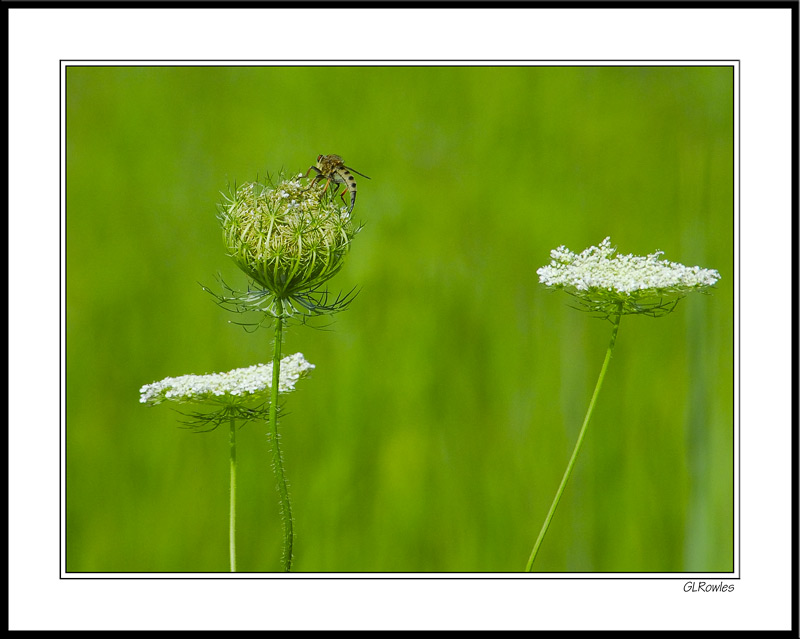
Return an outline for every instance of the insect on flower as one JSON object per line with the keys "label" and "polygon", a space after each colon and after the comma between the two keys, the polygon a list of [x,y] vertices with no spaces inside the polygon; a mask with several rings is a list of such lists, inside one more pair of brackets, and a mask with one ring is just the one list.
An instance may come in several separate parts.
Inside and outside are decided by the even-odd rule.
{"label": "insect on flower", "polygon": [[[318,181],[325,179],[326,183],[322,192],[324,193],[332,181],[334,185],[332,191],[334,196],[339,184],[344,184],[347,190],[350,194],[350,207],[348,213],[352,212],[355,203],[357,187],[355,179],[350,171],[368,179],[372,179],[367,176],[351,168],[344,165],[344,161],[340,156],[332,154],[326,155],[319,154],[317,158],[316,166],[311,166],[302,177],[306,178],[313,169],[316,173],[308,189],[312,188]],[[345,190],[340,193],[343,202],[347,203],[344,198]]]}

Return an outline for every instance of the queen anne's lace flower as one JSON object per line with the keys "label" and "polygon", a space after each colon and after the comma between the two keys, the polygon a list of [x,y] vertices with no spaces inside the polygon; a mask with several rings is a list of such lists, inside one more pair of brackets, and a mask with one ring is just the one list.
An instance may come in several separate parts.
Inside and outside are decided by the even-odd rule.
{"label": "queen anne's lace flower", "polygon": [[[268,395],[272,384],[272,362],[232,370],[227,372],[202,375],[185,375],[177,377],[168,377],[160,381],[145,385],[140,390],[140,403],[155,405],[167,400],[183,403],[193,402],[200,403],[229,403],[238,399],[253,399]],[[281,359],[279,393],[287,393],[293,390],[297,381],[308,374],[315,366],[306,361],[302,353],[297,353]]]}
{"label": "queen anne's lace flower", "polygon": [[300,316],[304,318],[337,312],[346,308],[354,297],[354,290],[337,295],[329,294],[325,284],[341,269],[353,239],[361,227],[354,224],[347,206],[338,204],[338,199],[325,192],[325,187],[304,185],[301,174],[291,180],[279,176],[278,184],[246,183],[223,195],[218,214],[228,255],[252,279],[254,286],[248,286],[247,291],[237,291],[220,280],[227,292],[221,296],[204,287],[226,309],[240,313],[251,311],[264,313],[266,318]]}
{"label": "queen anne's lace flower", "polygon": [[219,216],[228,253],[242,270],[261,286],[279,298],[287,298],[318,287],[338,272],[349,249],[351,241],[359,229],[353,225],[347,208],[322,195],[320,189],[305,188],[299,179],[281,180],[275,187],[253,182],[244,184],[226,196],[220,206]]}
{"label": "queen anne's lace flower", "polygon": [[[562,289],[576,296],[591,309],[605,314],[613,313],[651,313],[667,309],[663,300],[675,301],[692,291],[700,291],[714,285],[721,278],[717,270],[691,267],[661,259],[663,250],[646,256],[616,255],[608,236],[597,247],[592,246],[577,255],[562,245],[551,252],[551,264],[537,270],[540,282],[550,288]],[[644,300],[651,300],[661,298],[659,302],[644,303]]]}

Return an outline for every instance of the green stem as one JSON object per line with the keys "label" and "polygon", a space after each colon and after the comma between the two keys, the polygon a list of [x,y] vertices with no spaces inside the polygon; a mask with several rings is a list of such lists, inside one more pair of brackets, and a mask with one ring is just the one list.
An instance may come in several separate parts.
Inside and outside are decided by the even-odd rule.
{"label": "green stem", "polygon": [[229,525],[230,563],[230,572],[236,572],[236,542],[235,538],[236,526],[236,437],[235,418],[232,414],[230,417],[230,502]]}
{"label": "green stem", "polygon": [[607,370],[615,344],[621,317],[621,313],[612,319],[613,326],[611,338],[597,382],[574,449],[559,487],[534,546],[526,567],[526,572],[531,572],[534,561],[544,538],[569,478],[580,450],[593,409]]}
{"label": "green stem", "polygon": [[291,508],[279,442],[277,414],[280,373],[281,349],[283,322],[282,312],[283,308],[281,300],[276,300],[277,311],[275,323],[275,328],[273,362],[273,371],[269,420],[270,418],[270,437],[272,444],[272,459],[274,471],[280,496],[284,535],[284,544],[283,567],[284,572],[289,572],[291,569],[293,549],[293,524]]}

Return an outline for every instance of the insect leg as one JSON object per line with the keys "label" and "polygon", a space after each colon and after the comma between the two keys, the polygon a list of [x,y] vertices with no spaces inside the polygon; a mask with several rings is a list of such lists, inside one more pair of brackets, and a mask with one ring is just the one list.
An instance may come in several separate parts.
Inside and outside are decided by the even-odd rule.
{"label": "insect leg", "polygon": [[314,176],[317,177],[323,173],[315,166],[310,166],[309,168],[304,175],[300,176],[302,178],[300,179],[307,178],[309,174],[312,170],[316,171],[317,175],[318,176]]}
{"label": "insect leg", "polygon": [[[328,188],[331,184],[331,180],[332,179],[328,178],[325,183],[325,188],[321,190],[319,195],[321,199],[323,193],[328,190]],[[319,177],[321,180],[321,176],[316,176]],[[331,192],[333,192],[333,189],[331,189]],[[329,196],[333,198],[333,195]]]}
{"label": "insect leg", "polygon": [[307,188],[302,191],[305,192],[311,189],[322,177],[322,173],[316,166],[311,166],[307,171],[301,178],[306,178],[312,169],[318,174],[316,174]]}

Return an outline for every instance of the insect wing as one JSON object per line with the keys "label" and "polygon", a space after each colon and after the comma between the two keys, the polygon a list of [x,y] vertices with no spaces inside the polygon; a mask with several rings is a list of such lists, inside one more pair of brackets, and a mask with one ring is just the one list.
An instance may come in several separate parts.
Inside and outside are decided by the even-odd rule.
{"label": "insect wing", "polygon": [[353,172],[367,179],[371,179],[370,177],[365,175],[366,174],[361,173],[354,169],[350,167],[345,166],[344,168],[348,169],[348,170]]}

